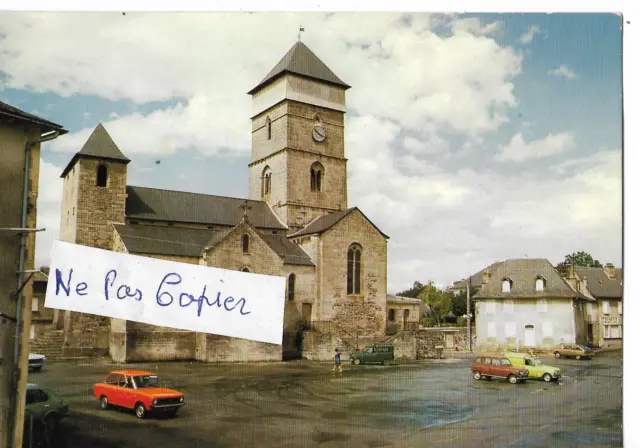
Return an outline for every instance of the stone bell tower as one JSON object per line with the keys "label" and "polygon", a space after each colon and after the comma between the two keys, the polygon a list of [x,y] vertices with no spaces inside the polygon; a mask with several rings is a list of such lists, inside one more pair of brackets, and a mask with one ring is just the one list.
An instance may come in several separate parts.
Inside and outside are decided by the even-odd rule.
{"label": "stone bell tower", "polygon": [[344,155],[344,121],[346,110],[345,92],[351,87],[342,81],[304,44],[298,41],[260,83],[249,92],[252,97],[252,155],[249,167],[249,199],[267,201],[292,232],[300,229],[317,217],[347,208],[347,161]]}

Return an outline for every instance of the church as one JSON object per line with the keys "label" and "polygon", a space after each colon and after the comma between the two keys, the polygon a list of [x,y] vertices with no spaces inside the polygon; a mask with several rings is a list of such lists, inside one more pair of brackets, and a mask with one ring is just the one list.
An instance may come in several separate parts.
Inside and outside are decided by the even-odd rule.
{"label": "church", "polygon": [[248,165],[249,193],[245,199],[127,185],[127,171],[130,161],[100,123],[62,172],[63,183],[60,240],[103,249],[173,261],[286,277],[283,344],[278,345],[162,327],[66,311],[56,317],[64,331],[63,351],[68,356],[110,356],[114,361],[197,360],[209,362],[272,361],[301,357],[305,359],[331,359],[335,347],[347,348],[384,339],[387,314],[387,237],[359,208],[348,205],[344,129],[348,86],[304,44],[298,40],[262,81],[247,93],[252,96],[251,125],[251,158]]}

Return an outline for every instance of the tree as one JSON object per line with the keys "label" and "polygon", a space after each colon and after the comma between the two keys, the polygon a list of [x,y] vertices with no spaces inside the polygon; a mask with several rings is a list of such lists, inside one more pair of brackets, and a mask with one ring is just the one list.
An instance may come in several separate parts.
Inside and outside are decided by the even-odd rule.
{"label": "tree", "polygon": [[[446,315],[452,310],[453,293],[450,291],[439,290],[431,281],[426,285],[424,286],[418,295],[418,298],[423,302],[429,306],[429,315],[439,327]],[[427,317],[427,321],[432,320]]]}
{"label": "tree", "polygon": [[565,271],[568,265],[588,267],[603,267],[601,263],[597,260],[594,260],[590,254],[583,251],[579,251],[571,254],[567,254],[563,262],[558,263],[556,269],[560,271]]}
{"label": "tree", "polygon": [[467,314],[467,296],[466,292],[460,292],[453,297],[451,311],[458,317]]}
{"label": "tree", "polygon": [[412,287],[408,289],[397,294],[398,296],[412,298],[418,298],[419,293],[422,291],[425,286],[421,282],[417,281],[415,281]]}

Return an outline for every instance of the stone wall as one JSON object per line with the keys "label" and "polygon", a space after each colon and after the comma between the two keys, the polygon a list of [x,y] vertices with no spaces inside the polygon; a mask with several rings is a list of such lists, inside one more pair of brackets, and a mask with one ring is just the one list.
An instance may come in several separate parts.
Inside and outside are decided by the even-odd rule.
{"label": "stone wall", "polygon": [[276,361],[282,361],[282,346],[277,344],[272,344],[249,340],[209,334],[199,334],[197,340],[197,360],[208,362],[253,362]]}
{"label": "stone wall", "polygon": [[395,359],[402,359],[413,360],[417,359],[417,340],[413,332],[403,332],[401,336],[394,338],[391,342],[394,347],[394,351]]}
{"label": "stone wall", "polygon": [[416,340],[416,354],[417,359],[433,359],[439,357],[436,347],[439,346],[444,347],[444,334],[440,331],[436,329],[422,329],[415,334]]}
{"label": "stone wall", "polygon": [[302,349],[302,358],[307,360],[318,361],[326,361],[333,360],[335,355],[335,348],[337,348],[342,352],[344,361],[348,360],[348,353],[354,349],[339,336],[329,332],[321,332],[313,330],[303,332]]}
{"label": "stone wall", "polygon": [[[348,215],[321,236],[319,255],[321,270],[319,274],[321,300],[316,320],[333,322],[353,335],[366,336],[382,336],[385,332],[386,317],[387,243],[385,239],[357,210]],[[347,295],[347,251],[354,242],[362,246],[362,269],[361,295]]]}

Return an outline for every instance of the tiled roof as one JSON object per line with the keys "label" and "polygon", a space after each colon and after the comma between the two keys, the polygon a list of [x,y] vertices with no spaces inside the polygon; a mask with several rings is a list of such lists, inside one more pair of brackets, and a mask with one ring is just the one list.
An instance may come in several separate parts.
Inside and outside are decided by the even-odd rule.
{"label": "tiled roof", "polygon": [[19,121],[32,123],[40,125],[48,130],[55,130],[59,131],[61,135],[69,132],[60,125],[39,117],[25,112],[15,107],[0,101],[0,116],[6,120],[13,121],[15,120]]}
{"label": "tiled roof", "polygon": [[81,149],[74,156],[68,164],[61,175],[64,178],[71,169],[78,158],[83,156],[92,157],[96,157],[118,161],[128,164],[131,161],[125,156],[122,153],[101,123],[99,123]]}
{"label": "tiled roof", "polygon": [[[242,221],[243,211],[241,207],[244,203],[244,199],[185,192],[157,189],[142,187],[127,186],[126,215],[128,219],[140,219],[228,226],[235,226]],[[248,218],[252,225],[257,228],[285,230],[286,226],[281,223],[266,202],[249,200]]]}
{"label": "tiled roof", "polygon": [[304,228],[301,230],[289,236],[291,238],[322,233],[328,230],[353,211],[357,210],[383,237],[388,239],[389,237],[386,235],[356,207],[345,210],[328,214],[315,219]]}
{"label": "tiled roof", "polygon": [[317,80],[349,89],[351,87],[342,81],[304,44],[298,40],[293,46],[261,82],[248,93],[252,94],[256,92],[265,85],[273,81],[277,78],[286,73],[290,73]]}
{"label": "tiled roof", "polygon": [[177,256],[200,257],[203,249],[213,234],[224,233],[206,229],[197,229],[169,226],[134,224],[129,224],[125,225],[114,225],[123,242],[130,253],[168,255]]}
{"label": "tiled roof", "polygon": [[[580,298],[591,300],[579,293],[575,292],[547,259],[512,259],[497,263],[490,267],[490,280],[482,286],[479,292],[472,297],[475,299],[500,299],[523,298]],[[512,279],[511,291],[507,293],[502,293],[502,281],[505,277]],[[545,279],[545,286],[543,291],[535,291],[535,283],[539,275]]]}
{"label": "tiled roof", "polygon": [[622,280],[622,269],[616,269],[616,278],[609,278],[603,268],[595,268],[576,266],[575,269],[576,274],[587,280],[587,288],[595,298],[622,298],[623,293]]}

